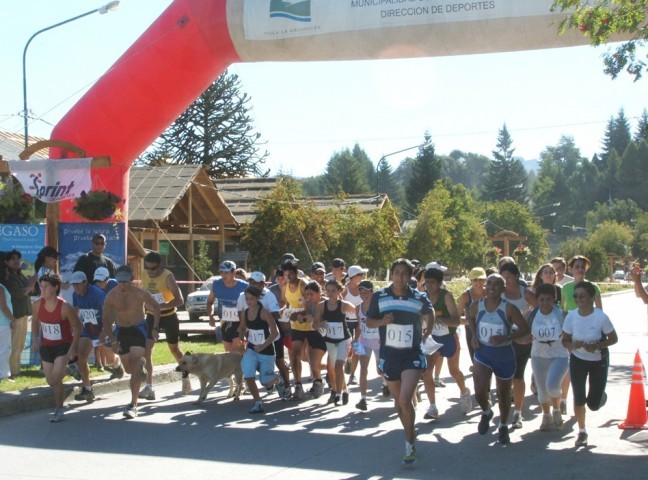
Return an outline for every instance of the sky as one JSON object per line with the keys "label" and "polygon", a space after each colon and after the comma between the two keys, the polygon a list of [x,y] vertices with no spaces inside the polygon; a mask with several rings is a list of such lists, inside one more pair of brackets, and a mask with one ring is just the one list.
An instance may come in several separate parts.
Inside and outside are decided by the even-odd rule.
{"label": "sky", "polygon": [[[571,136],[586,158],[601,150],[601,142],[607,122],[623,107],[634,131],[639,116],[648,106],[648,78],[634,83],[628,74],[613,80],[603,74],[602,56],[606,48],[578,47],[510,53],[415,59],[332,62],[256,63],[231,65],[229,71],[239,76],[243,91],[251,97],[251,115],[269,156],[265,165],[274,174],[281,172],[303,177],[322,174],[331,155],[358,143],[376,164],[384,154],[394,168],[407,156],[414,156],[416,148],[394,155],[389,154],[422,144],[425,131],[430,133],[438,154],[447,154],[456,149],[490,156],[495,147],[499,130],[505,123],[512,137],[516,155],[528,160],[537,159],[546,147],[557,144],[562,135]],[[27,51],[27,79],[28,107],[38,119],[30,122],[29,134],[48,138],[53,127],[90,87],[170,4],[172,0],[122,0],[118,10],[103,15],[93,14],[37,36]],[[0,31],[0,58],[3,71],[0,77],[0,130],[23,134],[22,53],[28,38],[38,30],[103,5],[102,1],[81,0],[0,2],[0,17],[5,20]]]}

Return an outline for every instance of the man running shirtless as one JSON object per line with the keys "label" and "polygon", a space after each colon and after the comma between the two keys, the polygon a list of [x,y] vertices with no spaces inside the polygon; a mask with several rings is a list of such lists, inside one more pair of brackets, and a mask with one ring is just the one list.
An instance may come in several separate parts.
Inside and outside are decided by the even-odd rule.
{"label": "man running shirtless", "polygon": [[[157,341],[159,335],[160,315],[160,305],[148,291],[133,285],[133,276],[131,268],[126,265],[118,268],[116,272],[117,287],[110,291],[106,297],[103,310],[104,322],[101,338],[109,337],[114,352],[119,355],[126,372],[130,374],[131,403],[127,406],[123,414],[127,418],[131,419],[137,416],[138,395],[142,379],[145,374],[143,358],[146,350],[147,328],[144,311],[144,307],[153,314],[153,323],[152,334],[153,340]],[[112,324],[116,322],[116,328],[113,333]]]}

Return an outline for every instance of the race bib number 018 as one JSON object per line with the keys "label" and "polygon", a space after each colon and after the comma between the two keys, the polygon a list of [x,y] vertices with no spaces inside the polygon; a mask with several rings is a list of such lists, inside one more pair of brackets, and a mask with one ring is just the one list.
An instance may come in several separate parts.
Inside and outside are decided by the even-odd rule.
{"label": "race bib number 018", "polygon": [[51,341],[57,341],[62,340],[62,333],[60,324],[50,324],[41,322],[41,331],[44,338]]}
{"label": "race bib number 018", "polygon": [[405,349],[412,348],[413,344],[413,337],[414,333],[413,329],[413,325],[407,325],[389,324],[386,328],[386,346],[398,349]]}

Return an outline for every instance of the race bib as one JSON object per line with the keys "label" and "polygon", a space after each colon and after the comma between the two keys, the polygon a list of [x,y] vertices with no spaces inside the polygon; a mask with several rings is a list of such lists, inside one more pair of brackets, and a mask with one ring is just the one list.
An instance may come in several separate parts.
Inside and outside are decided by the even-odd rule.
{"label": "race bib", "polygon": [[97,316],[97,311],[94,309],[79,309],[79,318],[83,324],[89,324],[98,325]]}
{"label": "race bib", "polygon": [[363,339],[368,340],[375,340],[379,339],[379,329],[377,328],[369,328],[366,324],[365,322],[361,322],[361,335]]}
{"label": "race bib", "polygon": [[339,322],[327,323],[327,337],[334,340],[339,340],[344,339],[344,327],[343,323]]}
{"label": "race bib", "polygon": [[162,304],[166,302],[165,301],[162,293],[156,293],[152,294],[153,297],[158,304]]}
{"label": "race bib", "polygon": [[58,341],[62,340],[62,333],[60,324],[55,324],[41,323],[41,330],[43,338],[52,341]]}
{"label": "race bib", "polygon": [[414,332],[413,325],[407,325],[389,324],[386,328],[386,346],[398,349],[408,349],[413,347],[413,338]]}
{"label": "race bib", "polygon": [[248,341],[253,345],[259,345],[263,344],[266,340],[265,334],[264,330],[262,330],[248,329]]}
{"label": "race bib", "polygon": [[504,326],[500,324],[490,324],[481,322],[479,325],[477,334],[479,341],[485,344],[490,344],[490,338],[493,336],[498,336],[505,335]]}
{"label": "race bib", "polygon": [[540,320],[537,316],[533,323],[532,328],[532,335],[534,339],[544,342],[550,341],[553,342],[559,342],[562,330],[558,322],[548,321],[539,321]]}
{"label": "race bib", "polygon": [[239,322],[239,318],[238,311],[235,307],[224,307],[222,308],[221,319],[222,321],[231,322]]}
{"label": "race bib", "polygon": [[432,333],[436,336],[442,336],[449,335],[450,332],[448,328],[445,324],[442,324],[435,322]]}
{"label": "race bib", "polygon": [[279,320],[281,322],[290,322],[291,320],[290,318],[293,313],[299,313],[304,311],[304,309],[302,308],[285,308]]}

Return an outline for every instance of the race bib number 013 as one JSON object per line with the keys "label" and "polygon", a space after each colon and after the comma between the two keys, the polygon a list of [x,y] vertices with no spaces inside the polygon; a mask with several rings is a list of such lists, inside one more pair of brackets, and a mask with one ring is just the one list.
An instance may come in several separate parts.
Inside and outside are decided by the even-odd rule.
{"label": "race bib number 013", "polygon": [[413,329],[413,325],[407,325],[389,324],[386,328],[386,346],[398,349],[405,349],[412,348],[413,344],[413,337],[414,333]]}

